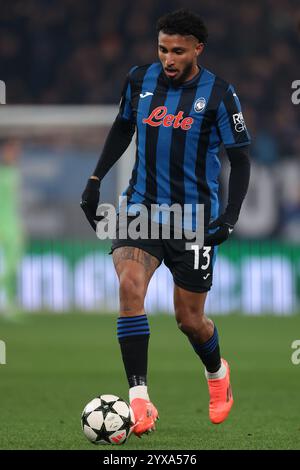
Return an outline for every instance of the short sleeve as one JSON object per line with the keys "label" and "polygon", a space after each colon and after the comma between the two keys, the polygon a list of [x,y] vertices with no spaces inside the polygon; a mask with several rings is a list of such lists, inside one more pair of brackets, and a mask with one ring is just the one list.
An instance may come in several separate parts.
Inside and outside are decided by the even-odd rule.
{"label": "short sleeve", "polygon": [[131,76],[132,72],[138,67],[133,67],[128,74],[125,81],[122,91],[119,107],[119,117],[126,120],[133,121],[133,117],[131,101],[132,91]]}
{"label": "short sleeve", "polygon": [[219,130],[222,141],[225,147],[237,147],[250,144],[251,139],[246,126],[242,112],[240,101],[233,87],[230,85],[224,97],[219,106],[217,113],[217,126]]}

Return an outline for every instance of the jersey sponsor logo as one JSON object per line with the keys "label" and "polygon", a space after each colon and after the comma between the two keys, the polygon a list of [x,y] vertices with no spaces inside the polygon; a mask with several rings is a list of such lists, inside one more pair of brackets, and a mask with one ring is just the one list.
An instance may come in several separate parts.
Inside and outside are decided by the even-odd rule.
{"label": "jersey sponsor logo", "polygon": [[203,111],[206,105],[206,101],[204,97],[200,97],[202,98],[198,98],[194,104],[194,109],[196,113]]}
{"label": "jersey sponsor logo", "polygon": [[150,96],[154,94],[151,92],[144,92],[146,93],[141,93],[140,96],[142,98],[147,98],[145,97]]}
{"label": "jersey sponsor logo", "polygon": [[238,112],[240,113],[233,114],[232,116],[235,127],[235,131],[237,132],[241,132],[247,129],[245,124],[244,119],[242,112]]}
{"label": "jersey sponsor logo", "polygon": [[167,106],[157,106],[146,119],[145,117],[142,122],[145,124],[148,124],[153,127],[157,127],[161,125],[165,127],[181,128],[181,129],[186,131],[190,129],[194,121],[194,119],[190,117],[183,117],[184,112],[179,111],[177,115],[167,114]]}

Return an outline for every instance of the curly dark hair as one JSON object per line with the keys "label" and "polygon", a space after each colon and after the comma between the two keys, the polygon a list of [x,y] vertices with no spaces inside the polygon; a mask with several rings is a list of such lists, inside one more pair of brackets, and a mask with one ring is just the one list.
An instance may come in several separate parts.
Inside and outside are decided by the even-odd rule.
{"label": "curly dark hair", "polygon": [[207,29],[202,19],[198,15],[193,13],[187,9],[182,8],[173,12],[166,14],[158,19],[156,27],[157,33],[161,32],[172,35],[178,34],[183,36],[192,35],[196,37],[199,41],[206,44],[208,35]]}

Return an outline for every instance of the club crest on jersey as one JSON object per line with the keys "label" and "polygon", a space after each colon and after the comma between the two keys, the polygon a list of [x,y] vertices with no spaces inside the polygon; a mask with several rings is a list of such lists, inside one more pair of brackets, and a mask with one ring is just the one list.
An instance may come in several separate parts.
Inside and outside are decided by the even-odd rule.
{"label": "club crest on jersey", "polygon": [[202,98],[198,98],[194,104],[194,108],[195,112],[199,113],[199,112],[203,111],[206,105],[206,101],[204,97],[200,97]]}
{"label": "club crest on jersey", "polygon": [[183,117],[184,113],[180,111],[175,115],[171,114],[167,114],[167,106],[157,106],[146,119],[145,117],[142,122],[149,125],[153,127],[157,127],[161,125],[165,127],[181,128],[181,129],[186,131],[190,129],[194,121],[194,119],[190,117]]}

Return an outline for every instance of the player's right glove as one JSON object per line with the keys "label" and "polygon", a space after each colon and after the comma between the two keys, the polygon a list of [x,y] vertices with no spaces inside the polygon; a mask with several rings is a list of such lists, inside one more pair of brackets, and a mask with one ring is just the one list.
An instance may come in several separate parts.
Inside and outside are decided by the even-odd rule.
{"label": "player's right glove", "polygon": [[215,246],[220,244],[227,240],[229,236],[232,233],[234,226],[231,219],[230,221],[229,218],[225,213],[209,224],[208,230],[217,229],[214,233],[206,234],[204,241],[204,246]]}
{"label": "player's right glove", "polygon": [[96,230],[96,221],[100,219],[96,214],[99,202],[100,196],[100,181],[97,179],[90,178],[88,181],[84,191],[82,194],[80,205],[85,214],[86,217],[92,227],[95,232]]}

